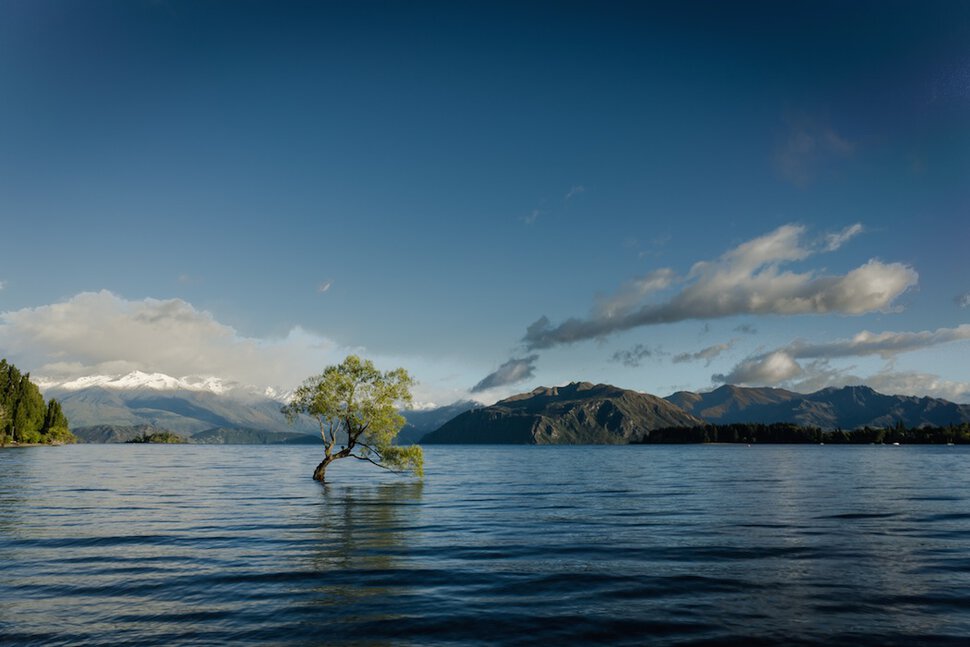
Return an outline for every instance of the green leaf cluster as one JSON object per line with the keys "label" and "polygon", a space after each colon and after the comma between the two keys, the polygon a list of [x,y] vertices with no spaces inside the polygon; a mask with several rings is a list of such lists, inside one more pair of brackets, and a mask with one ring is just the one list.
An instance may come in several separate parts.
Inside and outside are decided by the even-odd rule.
{"label": "green leaf cluster", "polygon": [[[423,453],[419,446],[399,447],[392,443],[406,421],[399,412],[399,408],[409,408],[412,404],[411,389],[415,382],[403,367],[383,372],[377,369],[372,362],[350,354],[341,364],[327,367],[322,374],[309,378],[297,390],[291,402],[281,410],[292,421],[301,415],[310,416],[318,422],[325,445],[325,457],[313,478],[321,481],[327,465],[334,460],[348,457],[366,460],[386,469],[411,472],[419,476],[423,475]],[[338,439],[346,444],[337,450]]]}
{"label": "green leaf cluster", "polygon": [[29,373],[22,373],[13,365],[2,359],[0,363],[0,443],[64,443],[75,442],[75,438],[69,429],[69,423],[61,408],[60,403],[52,398],[46,405],[38,388],[30,379]]}

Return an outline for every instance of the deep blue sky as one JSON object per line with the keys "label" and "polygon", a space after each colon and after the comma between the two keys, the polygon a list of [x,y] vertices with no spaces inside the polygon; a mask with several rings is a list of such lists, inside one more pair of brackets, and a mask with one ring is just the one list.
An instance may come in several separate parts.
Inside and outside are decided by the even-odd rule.
{"label": "deep blue sky", "polygon": [[[286,388],[351,350],[411,369],[422,382],[418,397],[439,402],[459,397],[504,364],[477,395],[485,401],[536,386],[586,378],[657,393],[714,387],[723,380],[801,388],[864,381],[884,391],[928,393],[970,402],[968,319],[970,216],[970,5],[963,3],[584,3],[506,3],[50,2],[0,2],[0,236],[0,352],[35,374],[56,379],[137,369],[181,375],[207,373]],[[544,315],[548,332],[571,318],[588,323],[595,334],[536,342],[525,331]],[[616,329],[603,304],[622,301],[628,310],[675,304],[660,324],[645,314]],[[758,255],[752,270],[738,273],[736,248],[761,237],[784,247],[779,254]],[[734,289],[740,306],[725,309],[676,302],[692,285],[708,305]],[[846,290],[830,285],[874,259],[880,265]],[[650,292],[628,286],[665,268],[673,278]],[[878,346],[845,345],[863,330],[882,335]],[[798,354],[791,344],[831,346]],[[715,264],[709,274],[691,267],[704,260]]]}

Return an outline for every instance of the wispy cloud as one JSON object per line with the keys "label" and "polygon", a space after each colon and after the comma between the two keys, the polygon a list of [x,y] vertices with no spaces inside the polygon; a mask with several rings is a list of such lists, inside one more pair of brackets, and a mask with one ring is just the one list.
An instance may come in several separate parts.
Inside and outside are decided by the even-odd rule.
{"label": "wispy cloud", "polygon": [[[912,267],[899,263],[886,263],[873,259],[843,275],[820,275],[814,271],[796,272],[782,269],[784,265],[827,251],[826,247],[803,245],[804,226],[785,225],[772,232],[739,245],[713,260],[695,263],[686,277],[677,277],[671,268],[656,270],[627,284],[611,297],[600,299],[587,318],[572,318],[555,325],[545,315],[529,326],[523,339],[527,348],[538,349],[597,338],[638,327],[694,319],[713,319],[745,314],[788,315],[833,313],[854,315],[889,310],[896,298],[918,282],[918,274]],[[637,300],[677,282],[685,286],[668,300],[655,303]]]}
{"label": "wispy cloud", "polygon": [[676,355],[672,358],[672,363],[682,363],[703,360],[708,367],[712,361],[724,352],[731,349],[737,341],[735,338],[727,342],[706,347],[694,353],[684,353]]}
{"label": "wispy cloud", "polygon": [[850,239],[863,232],[863,227],[859,222],[846,228],[839,232],[827,235],[826,240],[825,250],[830,252],[838,249]]}
{"label": "wispy cloud", "polygon": [[787,120],[787,131],[775,151],[775,166],[780,175],[800,187],[805,187],[813,181],[820,168],[833,160],[852,156],[858,145],[839,133],[831,126],[803,116]]}
{"label": "wispy cloud", "polygon": [[472,394],[499,387],[521,382],[534,376],[535,364],[539,357],[537,353],[523,358],[513,358],[504,363],[496,370],[485,377],[469,390]]}
{"label": "wispy cloud", "polygon": [[640,367],[644,359],[667,354],[658,348],[651,349],[642,344],[638,344],[629,349],[617,351],[611,356],[610,361],[615,363],[619,363],[631,368],[635,368]]}
{"label": "wispy cloud", "polygon": [[0,280],[0,290],[1,290],[5,289],[6,285],[6,282],[2,280]]}
{"label": "wispy cloud", "polygon": [[735,327],[733,331],[745,334],[749,334],[754,335],[758,332],[756,327],[750,324],[742,324]]}
{"label": "wispy cloud", "polygon": [[646,297],[654,293],[668,288],[676,279],[675,273],[666,267],[630,280],[612,295],[598,297],[595,312],[597,316],[608,319],[628,315]]}
{"label": "wispy cloud", "polygon": [[542,214],[542,211],[538,209],[533,209],[531,212],[522,218],[523,222],[527,225],[531,225],[535,223],[539,219]]}
{"label": "wispy cloud", "polygon": [[956,303],[962,308],[966,308],[970,307],[970,292],[967,292],[961,295],[960,295],[955,298]]}
{"label": "wispy cloud", "polygon": [[333,281],[329,280],[323,282],[318,286],[317,290],[318,294],[322,294],[327,292],[332,288]]}
{"label": "wispy cloud", "polygon": [[564,197],[564,201],[568,201],[577,196],[587,191],[583,185],[575,185],[568,191]]}
{"label": "wispy cloud", "polygon": [[786,346],[744,359],[729,374],[717,374],[711,377],[713,381],[733,384],[774,386],[809,373],[798,360],[817,360],[826,361],[838,358],[877,356],[887,360],[900,354],[924,349],[943,344],[970,339],[970,324],[963,324],[952,328],[940,328],[934,331],[873,333],[864,330],[852,338],[820,343],[811,343],[796,341]]}

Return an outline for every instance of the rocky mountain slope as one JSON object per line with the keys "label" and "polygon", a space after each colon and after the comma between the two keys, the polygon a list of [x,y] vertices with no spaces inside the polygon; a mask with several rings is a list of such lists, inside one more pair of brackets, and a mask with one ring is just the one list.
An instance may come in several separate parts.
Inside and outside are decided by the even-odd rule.
{"label": "rocky mountain slope", "polygon": [[474,444],[491,443],[528,444],[625,444],[654,428],[700,425],[702,421],[661,398],[604,384],[573,383],[563,387],[540,387],[531,392],[514,396],[487,407],[475,408],[459,415],[422,439],[423,444],[446,443]]}
{"label": "rocky mountain slope", "polygon": [[763,388],[749,388],[726,385],[708,393],[679,392],[665,398],[686,411],[714,424],[785,422],[828,429],[842,428],[848,430],[863,427],[890,427],[900,422],[907,427],[940,426],[970,422],[970,405],[963,405],[936,398],[881,394],[866,386],[831,387],[809,394],[799,394],[781,389]]}

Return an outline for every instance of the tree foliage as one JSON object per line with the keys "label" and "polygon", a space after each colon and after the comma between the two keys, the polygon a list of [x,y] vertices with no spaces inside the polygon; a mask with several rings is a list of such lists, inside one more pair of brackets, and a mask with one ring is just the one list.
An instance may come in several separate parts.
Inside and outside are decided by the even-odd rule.
{"label": "tree foliage", "polygon": [[[368,461],[383,468],[398,471],[409,471],[419,476],[423,475],[423,454],[420,446],[397,446],[392,443],[406,421],[398,410],[412,405],[411,387],[415,383],[404,368],[380,372],[371,362],[350,354],[341,364],[329,366],[319,375],[308,378],[296,392],[291,402],[281,410],[291,422],[302,414],[312,417],[318,422],[325,447],[325,456],[314,472],[314,480],[324,481],[326,468],[333,461],[342,458],[352,458]],[[346,443],[337,450],[338,439]]]}
{"label": "tree foliage", "polygon": [[13,365],[2,359],[0,363],[0,443],[47,443],[74,442],[75,438],[69,429],[68,421],[57,401],[53,399],[46,404],[38,388],[30,379],[29,373],[22,373]]}

